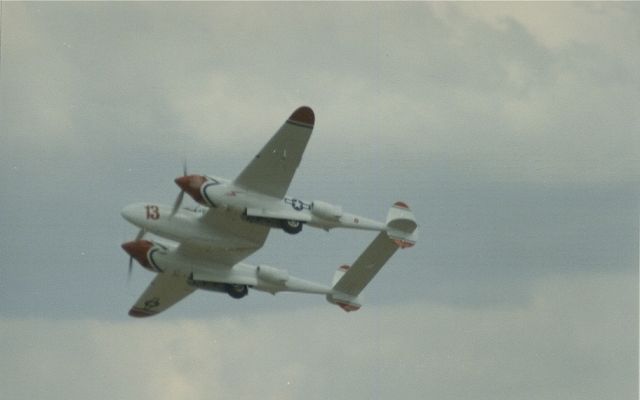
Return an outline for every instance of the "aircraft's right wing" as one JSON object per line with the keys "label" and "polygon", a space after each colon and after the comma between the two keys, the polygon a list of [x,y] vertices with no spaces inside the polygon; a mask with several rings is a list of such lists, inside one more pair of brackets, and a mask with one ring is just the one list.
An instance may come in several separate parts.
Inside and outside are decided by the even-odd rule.
{"label": "aircraft's right wing", "polygon": [[183,276],[166,273],[159,273],[150,284],[134,305],[129,311],[129,315],[133,317],[146,317],[155,315],[167,309],[187,296],[195,290],[195,288],[187,284],[185,277]]}
{"label": "aircraft's right wing", "polygon": [[311,108],[304,106],[294,111],[291,116],[240,174],[233,183],[245,189],[281,199],[285,196],[302,156],[314,127],[315,117]]}

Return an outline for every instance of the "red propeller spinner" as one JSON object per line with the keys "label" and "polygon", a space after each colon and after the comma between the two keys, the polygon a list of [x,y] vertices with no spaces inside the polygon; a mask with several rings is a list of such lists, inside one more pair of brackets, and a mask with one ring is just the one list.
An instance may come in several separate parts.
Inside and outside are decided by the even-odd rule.
{"label": "red propeller spinner", "polygon": [[186,176],[182,176],[175,179],[175,183],[179,186],[181,190],[185,192],[197,202],[202,205],[206,205],[204,200],[200,191],[201,186],[207,181],[207,177],[200,175],[190,175]]}
{"label": "red propeller spinner", "polygon": [[153,270],[150,263],[148,258],[148,254],[149,250],[153,247],[153,243],[147,240],[138,240],[127,242],[121,245],[122,249],[140,264],[140,265],[149,270]]}

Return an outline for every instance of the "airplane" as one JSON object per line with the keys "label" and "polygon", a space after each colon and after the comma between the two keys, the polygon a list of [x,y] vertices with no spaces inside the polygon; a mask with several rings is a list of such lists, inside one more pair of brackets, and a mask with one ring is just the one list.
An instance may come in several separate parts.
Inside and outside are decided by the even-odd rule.
{"label": "airplane", "polygon": [[[124,207],[121,213],[123,218],[140,229],[135,239],[121,245],[129,257],[129,276],[134,258],[143,268],[158,274],[128,312],[131,317],[148,317],[164,311],[198,289],[226,293],[237,300],[246,296],[250,289],[274,294],[285,291],[324,295],[329,302],[349,312],[361,308],[360,294],[396,250],[412,247],[417,241],[417,223],[407,203],[398,201],[390,208],[385,223],[342,211],[342,207],[321,201],[306,201],[285,195],[299,165],[315,123],[315,115],[311,108],[303,106],[295,110],[282,126],[234,180],[207,175],[188,175],[185,163],[182,175],[174,180],[181,190],[172,206],[155,203],[136,203]],[[280,229],[289,234],[298,234],[304,225],[327,230],[341,228],[377,231],[377,236],[351,266],[343,265],[335,272],[331,286],[291,276],[286,270],[266,265],[252,265],[241,262],[262,247],[271,229]],[[181,207],[185,192],[198,204],[195,208]],[[143,239],[146,234],[154,234],[159,240]]]}

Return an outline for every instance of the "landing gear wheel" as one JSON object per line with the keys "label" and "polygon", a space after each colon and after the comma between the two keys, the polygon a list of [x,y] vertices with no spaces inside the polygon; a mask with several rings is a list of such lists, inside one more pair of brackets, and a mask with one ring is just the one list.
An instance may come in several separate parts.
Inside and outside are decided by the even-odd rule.
{"label": "landing gear wheel", "polygon": [[281,222],[281,226],[284,231],[290,234],[295,234],[299,233],[302,229],[302,222],[294,220],[284,220]]}
{"label": "landing gear wheel", "polygon": [[227,292],[232,298],[237,299],[239,299],[245,297],[248,293],[248,289],[246,285],[241,285],[229,284],[225,287]]}

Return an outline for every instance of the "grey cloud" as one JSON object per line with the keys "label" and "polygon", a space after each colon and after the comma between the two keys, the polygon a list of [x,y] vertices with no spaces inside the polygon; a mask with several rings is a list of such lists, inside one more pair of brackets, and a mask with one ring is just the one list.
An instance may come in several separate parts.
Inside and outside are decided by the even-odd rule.
{"label": "grey cloud", "polygon": [[[274,398],[300,398],[302,393],[391,398],[399,381],[410,397],[423,397],[426,389],[438,398],[495,398],[626,397],[637,379],[637,284],[638,228],[638,42],[635,5],[598,5],[594,10],[534,3],[525,6],[436,4],[5,3],[3,7],[0,175],[3,184],[0,289],[1,337],[13,345],[3,347],[0,382],[18,397],[87,397],[93,390],[123,397],[206,396],[242,386],[245,369],[253,380],[233,393],[238,397],[253,397],[255,386]],[[130,283],[125,282],[127,257],[118,246],[136,232],[118,216],[122,206],[137,201],[173,202],[182,156],[187,156],[191,171],[233,177],[289,115],[301,103],[315,108],[317,126],[291,190],[297,197],[330,201],[367,216],[381,219],[396,199],[410,203],[422,227],[418,246],[398,253],[365,293],[366,305],[358,315],[343,315],[320,297],[252,294],[240,302],[210,293],[196,293],[156,320],[138,325],[124,321],[127,310],[152,277],[137,267]],[[281,266],[296,275],[327,283],[337,266],[352,261],[373,237],[342,231],[327,233],[307,229],[296,238],[273,231],[266,246],[249,261]],[[62,363],[85,366],[87,353],[94,368],[73,368],[64,376],[44,376]],[[349,358],[348,369],[336,369],[328,347]],[[23,376],[41,377],[40,385],[15,385]],[[584,30],[597,22],[597,36]],[[161,375],[167,385],[151,386]],[[68,382],[84,382],[65,392]]]}
{"label": "grey cloud", "polygon": [[522,306],[479,310],[419,303],[364,309],[351,316],[334,309],[307,309],[303,311],[199,320],[106,322],[87,320],[56,321],[44,320],[4,320],[2,356],[0,381],[10,397],[78,398],[82,397],[209,398],[213,392],[217,398],[330,398],[390,397],[421,398],[426,395],[448,400],[470,395],[479,399],[553,399],[571,397],[597,399],[607,396],[630,399],[637,390],[637,314],[631,311],[638,298],[632,294],[635,283],[629,274],[594,275],[538,281],[530,303]]}
{"label": "grey cloud", "polygon": [[[87,4],[70,7],[41,4],[9,7],[28,22],[9,30],[4,72],[9,91],[25,93],[26,99],[6,103],[7,116],[21,116],[28,110],[35,113],[32,123],[40,123],[25,130],[23,136],[32,140],[36,132],[84,150],[93,144],[119,152],[112,143],[126,143],[128,148],[138,152],[149,145],[190,150],[203,145],[230,150],[254,141],[260,127],[279,123],[283,111],[307,102],[316,108],[323,124],[328,142],[366,143],[371,137],[389,144],[404,157],[443,155],[455,163],[467,163],[504,179],[571,181],[636,180],[638,141],[633,133],[638,99],[633,89],[638,77],[627,54],[633,53],[634,41],[626,42],[626,51],[611,51],[599,43],[569,45],[559,49],[545,47],[520,19],[509,18],[497,25],[487,24],[464,7],[446,6],[446,13],[429,4],[317,5],[162,4],[113,5]],[[407,149],[388,139],[399,135],[415,145]],[[10,118],[3,124],[15,132],[22,123]],[[20,38],[31,34],[31,47],[22,45]],[[496,168],[495,160],[503,161],[505,168]],[[12,137],[12,143],[23,145],[22,139]],[[18,74],[26,64],[29,75]],[[44,97],[38,91],[51,87]]]}

